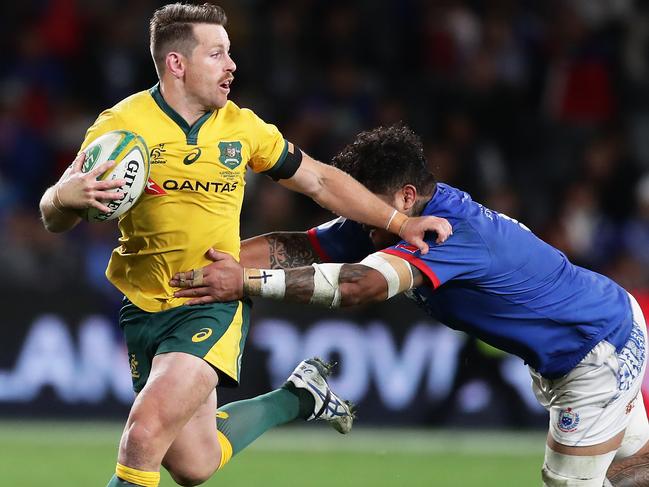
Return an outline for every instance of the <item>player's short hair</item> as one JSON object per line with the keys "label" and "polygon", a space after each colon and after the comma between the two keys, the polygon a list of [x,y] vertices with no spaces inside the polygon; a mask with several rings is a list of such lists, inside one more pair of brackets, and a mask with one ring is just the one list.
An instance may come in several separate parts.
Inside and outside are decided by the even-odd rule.
{"label": "player's short hair", "polygon": [[193,24],[204,23],[225,26],[227,22],[227,17],[224,10],[219,6],[207,3],[200,5],[194,5],[178,3],[174,3],[163,6],[155,11],[150,21],[150,49],[158,75],[161,76],[165,68],[165,59],[168,53],[172,51],[179,52],[185,56],[189,57],[197,43],[193,30]]}
{"label": "player's short hair", "polygon": [[429,169],[424,154],[423,144],[419,136],[403,123],[399,123],[388,127],[381,127],[359,133],[353,142],[345,147],[340,153],[333,158],[332,165],[348,173],[374,193],[383,194],[393,193],[407,184],[413,184],[421,195],[427,195],[432,194],[436,181]]}

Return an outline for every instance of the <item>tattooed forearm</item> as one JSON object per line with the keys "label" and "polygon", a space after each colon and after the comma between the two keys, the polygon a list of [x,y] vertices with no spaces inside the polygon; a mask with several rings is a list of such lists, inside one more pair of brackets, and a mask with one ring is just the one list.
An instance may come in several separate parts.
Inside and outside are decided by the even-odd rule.
{"label": "tattooed forearm", "polygon": [[303,303],[308,303],[312,298],[314,290],[314,271],[313,267],[306,267],[298,269],[291,269],[286,271],[286,286],[285,297],[292,301]]}
{"label": "tattooed forearm", "polygon": [[354,283],[363,280],[371,269],[365,265],[357,264],[349,264],[343,266],[340,273],[339,278],[339,283]]}
{"label": "tattooed forearm", "polygon": [[[386,299],[387,291],[387,282],[381,274],[371,268],[361,264],[322,264],[318,266],[306,266],[298,268],[281,270],[248,269],[244,270],[244,289],[248,295],[267,297],[274,299],[282,299],[293,302],[323,304],[330,307],[345,306],[370,302],[378,302]],[[254,286],[245,280],[247,273],[253,281]],[[318,272],[317,287],[314,279]],[[279,278],[282,282],[276,282]]]}
{"label": "tattooed forearm", "polygon": [[272,269],[286,269],[311,265],[312,264],[321,262],[310,243],[307,234],[302,232],[285,232],[283,233],[272,233],[265,236],[268,242],[270,258],[270,264]]}

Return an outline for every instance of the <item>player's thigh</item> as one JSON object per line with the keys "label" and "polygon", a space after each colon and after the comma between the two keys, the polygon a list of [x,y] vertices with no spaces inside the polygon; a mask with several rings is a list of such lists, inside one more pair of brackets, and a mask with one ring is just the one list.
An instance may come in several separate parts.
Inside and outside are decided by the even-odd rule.
{"label": "player's thigh", "polygon": [[617,448],[622,440],[623,431],[614,437],[602,443],[585,447],[571,447],[559,444],[549,434],[542,470],[542,478],[544,487],[602,487],[606,479],[606,474],[613,459]]}
{"label": "player's thigh", "polygon": [[217,408],[216,391],[212,391],[210,395],[196,411],[189,421],[184,425],[169,448],[163,460],[163,464],[175,478],[184,479],[206,479],[219,467],[221,452],[219,443],[217,439],[217,426],[215,414]]}
{"label": "player's thigh", "polygon": [[153,360],[149,378],[144,388],[137,397],[132,409],[135,413],[142,412],[157,417],[164,423],[170,426],[179,422],[181,427],[188,421],[213,392],[218,382],[218,376],[216,370],[202,359],[186,353],[175,352],[156,355]]}
{"label": "player's thigh", "polygon": [[559,444],[549,434],[542,474],[545,487],[569,486],[590,487],[599,487],[603,485],[648,485],[649,477],[649,445],[648,441],[636,448],[638,441],[631,442],[635,449],[634,453],[621,459],[616,455],[624,446],[624,442],[630,434],[630,424],[626,431],[622,431],[609,440],[599,444],[586,447],[571,447]]}
{"label": "player's thigh", "polygon": [[[125,431],[126,439],[139,446],[142,442],[151,455],[158,456],[160,461],[170,445],[188,421],[209,398],[217,384],[219,378],[214,368],[198,357],[183,353],[166,353],[154,357],[149,377],[145,386],[136,398],[130,412]],[[129,453],[126,449],[128,441],[120,448],[120,457]]]}
{"label": "player's thigh", "polygon": [[628,407],[632,409],[629,415],[629,420],[622,443],[616,454],[615,460],[617,461],[639,454],[645,454],[649,452],[649,424],[641,391],[639,392],[635,400]]}

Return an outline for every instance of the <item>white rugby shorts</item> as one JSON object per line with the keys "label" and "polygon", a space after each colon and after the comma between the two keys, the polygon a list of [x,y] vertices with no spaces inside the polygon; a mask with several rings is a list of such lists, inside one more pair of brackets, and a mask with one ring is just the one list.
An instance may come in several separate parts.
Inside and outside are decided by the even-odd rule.
{"label": "white rugby shorts", "polygon": [[541,405],[549,411],[549,432],[558,443],[569,446],[591,446],[607,441],[629,426],[620,451],[625,457],[636,452],[649,438],[649,427],[640,390],[646,368],[647,356],[647,331],[644,317],[636,299],[629,295],[633,313],[633,326],[628,340],[618,354],[612,344],[604,340],[598,343],[568,375],[552,380],[546,379],[530,368],[533,390]]}

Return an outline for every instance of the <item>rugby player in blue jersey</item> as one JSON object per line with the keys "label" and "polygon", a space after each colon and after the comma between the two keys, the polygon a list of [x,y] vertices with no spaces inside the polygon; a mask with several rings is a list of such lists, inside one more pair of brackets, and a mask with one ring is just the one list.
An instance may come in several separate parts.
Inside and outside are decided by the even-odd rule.
{"label": "rugby player in blue jersey", "polygon": [[362,133],[332,161],[335,166],[347,172],[407,216],[434,215],[448,219],[454,232],[443,245],[436,243],[434,234],[429,240],[430,250],[425,256],[405,241],[397,241],[383,229],[370,229],[341,218],[302,233],[271,233],[243,242],[240,265],[230,256],[211,249],[208,253],[214,264],[175,275],[170,284],[183,288],[176,295],[193,298],[189,304],[238,299],[245,295],[338,307],[382,301],[404,292],[439,321],[523,358],[529,366],[535,394],[550,416],[542,479],[546,486],[649,486],[649,425],[639,390],[646,365],[647,344],[645,320],[635,299],[609,278],[571,264],[563,253],[540,240],[525,225],[474,202],[467,193],[437,181],[427,168],[421,141],[409,128],[400,125]]}

